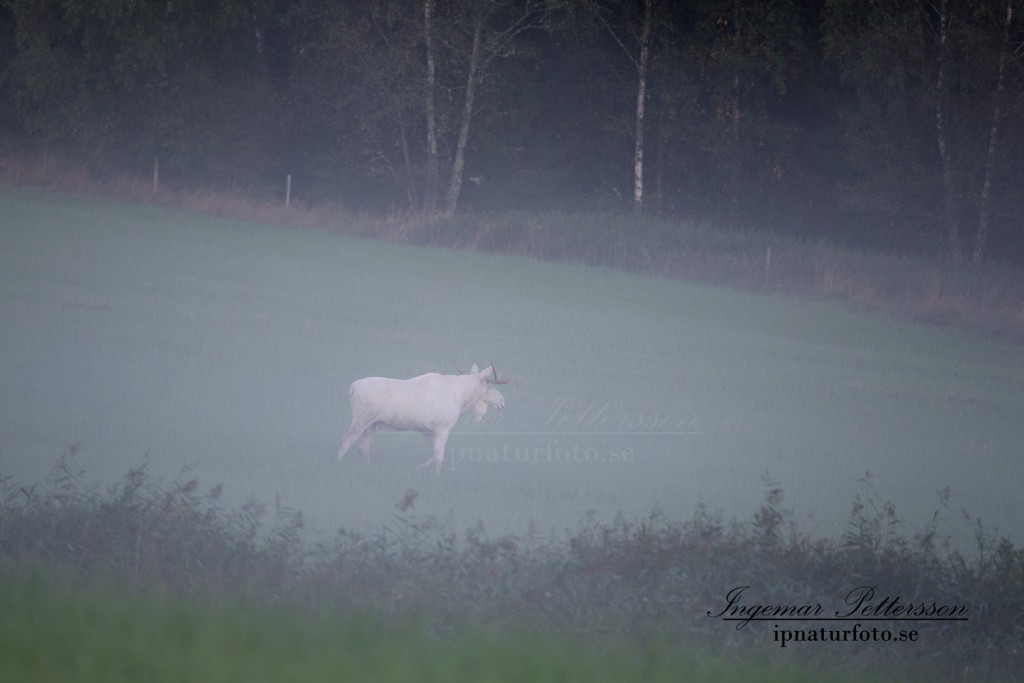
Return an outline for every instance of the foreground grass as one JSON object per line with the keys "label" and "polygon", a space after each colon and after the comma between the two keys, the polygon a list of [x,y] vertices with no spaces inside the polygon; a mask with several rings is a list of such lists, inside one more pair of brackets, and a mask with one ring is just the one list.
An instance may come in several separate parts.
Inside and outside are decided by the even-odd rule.
{"label": "foreground grass", "polygon": [[[130,471],[120,486],[105,490],[81,484],[69,456],[58,463],[50,480],[28,486],[0,477],[0,648],[10,647],[17,666],[104,666],[103,662],[147,662],[168,653],[181,675],[200,675],[180,668],[226,649],[248,662],[249,650],[280,661],[274,666],[299,666],[294,660],[323,658],[323,666],[377,666],[373,647],[349,647],[349,632],[379,640],[384,652],[400,652],[383,668],[409,660],[442,678],[463,667],[485,667],[511,659],[531,662],[542,670],[608,670],[632,681],[633,666],[651,667],[653,679],[665,659],[667,672],[699,669],[745,680],[770,680],[796,663],[819,674],[891,676],[903,681],[1024,680],[1019,654],[1024,637],[1024,551],[978,527],[978,548],[970,558],[946,549],[933,525],[909,537],[902,534],[894,506],[877,501],[866,481],[841,540],[815,539],[800,532],[777,486],[770,481],[761,508],[750,521],[728,523],[702,509],[686,522],[655,516],[603,525],[590,519],[564,538],[538,538],[530,534],[487,539],[478,527],[461,533],[437,519],[420,517],[403,501],[389,524],[369,536],[340,529],[334,537],[314,544],[302,537],[302,515],[279,510],[269,525],[257,510],[221,508],[220,486],[205,494],[196,479],[162,484],[143,467]],[[725,619],[727,592],[743,585],[745,605],[821,605],[826,617],[850,594],[868,586],[903,604],[962,605],[966,622],[845,620],[826,624],[829,631],[880,628],[879,638],[810,637],[821,621],[751,622],[740,628]],[[736,661],[764,668],[765,678],[752,678]],[[623,656],[628,668],[606,666],[604,658]],[[789,647],[780,647],[779,626],[793,635]],[[905,641],[892,635],[904,627],[920,635]],[[55,647],[62,655],[48,662],[41,652]],[[131,635],[103,631],[110,622]],[[488,678],[474,669],[466,676]]]}
{"label": "foreground grass", "polygon": [[122,593],[62,590],[38,578],[10,581],[0,587],[0,680],[34,681],[165,681],[177,683],[181,681],[367,681],[425,683],[432,681],[578,681],[582,682],[661,681],[704,683],[739,680],[756,682],[840,680],[792,667],[728,663],[721,659],[691,657],[671,647],[594,649],[574,646],[563,640],[524,635],[466,632],[444,639],[430,637],[421,627],[386,627],[371,619],[325,613],[315,615],[276,611],[224,601],[209,604],[160,598],[126,598]]}

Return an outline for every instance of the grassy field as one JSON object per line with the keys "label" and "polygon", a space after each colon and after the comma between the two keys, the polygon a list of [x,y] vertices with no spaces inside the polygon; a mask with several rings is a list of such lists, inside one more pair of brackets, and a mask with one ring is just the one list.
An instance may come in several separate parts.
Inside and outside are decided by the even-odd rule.
{"label": "grassy field", "polygon": [[417,627],[391,628],[356,616],[322,615],[318,617],[269,611],[226,601],[212,605],[155,599],[128,599],[120,595],[76,594],[54,589],[36,580],[0,587],[0,680],[34,681],[211,681],[255,683],[261,681],[380,681],[384,682],[477,681],[690,681],[697,683],[744,680],[751,682],[845,680],[778,664],[769,666],[731,663],[715,658],[699,658],[679,647],[622,648],[599,651],[534,636],[502,636],[479,632],[442,640],[434,639]]}
{"label": "grassy field", "polygon": [[[1024,356],[1011,344],[846,310],[830,303],[762,296],[603,270],[494,255],[394,245],[308,231],[278,229],[153,208],[0,187],[0,472],[27,483],[39,479],[73,443],[89,474],[111,482],[142,461],[169,478],[190,462],[205,485],[226,484],[228,496],[299,508],[319,529],[380,527],[392,518],[395,503],[415,488],[417,513],[448,518],[456,529],[482,522],[489,531],[562,530],[588,514],[638,516],[657,508],[670,516],[688,517],[699,503],[746,519],[758,508],[766,472],[782,485],[804,530],[838,534],[848,515],[857,481],[870,470],[879,497],[894,500],[911,528],[930,519],[944,487],[952,490],[946,530],[967,538],[971,528],[959,521],[958,506],[1021,543],[1019,482],[1024,478],[1019,446],[1024,440]],[[454,429],[442,473],[418,466],[430,453],[419,435],[381,433],[368,464],[355,452],[339,463],[335,451],[348,422],[347,385],[362,375],[408,376],[492,361],[511,382],[504,390],[507,409]]]}

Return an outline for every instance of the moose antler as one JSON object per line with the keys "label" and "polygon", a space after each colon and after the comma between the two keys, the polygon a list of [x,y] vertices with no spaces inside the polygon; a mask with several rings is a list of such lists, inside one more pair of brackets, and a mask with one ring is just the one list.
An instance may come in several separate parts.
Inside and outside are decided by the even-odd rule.
{"label": "moose antler", "polygon": [[499,379],[496,372],[496,368],[492,360],[491,365],[493,379],[492,383],[497,384],[507,384],[509,380],[505,379]]}

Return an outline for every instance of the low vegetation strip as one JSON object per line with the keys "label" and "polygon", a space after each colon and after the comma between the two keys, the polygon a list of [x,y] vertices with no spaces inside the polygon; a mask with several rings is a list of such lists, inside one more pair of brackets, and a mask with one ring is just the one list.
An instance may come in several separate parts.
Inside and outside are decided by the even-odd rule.
{"label": "low vegetation strip", "polygon": [[809,241],[762,231],[730,230],[645,216],[627,215],[611,212],[521,212],[469,213],[426,220],[414,230],[402,227],[399,232],[415,243],[526,255],[534,258],[600,266],[697,283],[798,296],[839,300],[884,313],[934,324],[960,326],[1019,341],[1024,341],[1024,270],[994,262],[983,266],[965,263],[956,264],[943,257],[923,253],[898,255],[837,244],[822,240]]}
{"label": "low vegetation strip", "polygon": [[978,527],[976,556],[946,550],[932,527],[904,538],[893,506],[875,501],[869,481],[857,495],[847,531],[839,540],[811,539],[796,528],[779,487],[767,480],[763,505],[751,521],[727,521],[700,508],[687,522],[655,516],[604,524],[586,520],[564,538],[526,534],[487,538],[479,528],[459,533],[438,520],[415,515],[413,491],[397,504],[392,521],[374,534],[341,529],[327,539],[306,539],[301,515],[281,507],[269,516],[256,503],[231,511],[220,506],[221,487],[206,490],[187,472],[171,484],[157,480],[145,466],[131,470],[114,488],[87,486],[70,453],[45,481],[29,486],[4,478],[0,501],[0,640],[0,679],[52,680],[77,671],[84,680],[150,679],[311,680],[381,671],[378,680],[480,679],[509,680],[675,680],[695,668],[705,673],[687,680],[797,680],[789,670],[798,664],[806,680],[862,675],[903,680],[1024,680],[1019,664],[1024,640],[1024,551]]}

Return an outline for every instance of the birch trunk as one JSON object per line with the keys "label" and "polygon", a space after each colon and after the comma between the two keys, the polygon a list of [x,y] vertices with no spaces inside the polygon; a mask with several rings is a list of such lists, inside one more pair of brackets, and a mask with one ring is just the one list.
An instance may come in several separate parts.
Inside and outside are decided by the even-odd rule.
{"label": "birch trunk", "polygon": [[936,84],[936,128],[937,144],[939,148],[944,199],[944,213],[947,243],[950,255],[954,262],[960,261],[960,240],[952,164],[947,144],[945,126],[945,88],[949,18],[948,0],[940,0],[940,27],[938,64]]}
{"label": "birch trunk", "polygon": [[998,130],[1001,117],[1000,101],[1005,85],[1005,76],[1006,58],[1013,13],[1013,0],[1007,0],[1005,21],[999,56],[997,78],[986,162],[984,179],[981,191],[977,232],[971,261],[978,263],[983,261],[986,249],[991,209],[990,200],[994,163],[998,142]]}
{"label": "birch trunk", "polygon": [[446,213],[451,214],[456,210],[463,180],[465,157],[465,149],[467,145],[474,111],[474,105],[475,91],[479,77],[481,53],[482,15],[477,15],[473,28],[472,45],[467,74],[465,95],[462,116],[448,190],[446,196],[445,209]]}
{"label": "birch trunk", "polygon": [[425,105],[427,155],[426,164],[426,178],[424,192],[424,208],[426,212],[433,213],[437,207],[439,165],[438,160],[438,137],[435,108],[436,73],[433,20],[434,8],[434,0],[424,0],[424,39],[426,51],[426,72]]}
{"label": "birch trunk", "polygon": [[643,207],[644,185],[644,125],[646,90],[653,16],[653,0],[645,0],[643,21],[641,31],[639,59],[637,63],[638,79],[635,126],[634,173],[633,207],[635,212],[640,213]]}
{"label": "birch trunk", "polygon": [[399,139],[403,160],[404,182],[409,209],[410,211],[414,211],[418,205],[417,188],[405,123],[403,114],[400,107],[395,107],[395,114],[399,132]]}
{"label": "birch trunk", "polygon": [[[638,32],[628,29],[624,30],[610,21],[599,8],[595,8],[595,16],[637,71],[637,94],[635,116],[633,173],[633,208],[636,213],[642,211],[644,190],[644,154],[645,150],[644,129],[647,83],[651,44],[654,31],[654,0],[644,0],[643,13]],[[627,46],[627,42],[632,42],[631,38],[636,40],[636,49],[631,45]]]}

